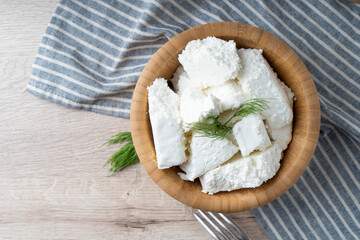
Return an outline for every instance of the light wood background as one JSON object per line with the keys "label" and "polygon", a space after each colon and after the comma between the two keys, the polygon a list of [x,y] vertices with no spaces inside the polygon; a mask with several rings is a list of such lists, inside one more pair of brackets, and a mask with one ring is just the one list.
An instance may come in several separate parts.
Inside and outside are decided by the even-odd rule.
{"label": "light wood background", "polygon": [[[210,239],[210,237],[192,215],[193,210],[168,196],[151,180],[140,164],[131,167],[109,178],[107,170],[103,165],[108,156],[119,147],[108,147],[102,145],[110,136],[120,131],[129,130],[129,120],[106,116],[94,113],[66,108],[34,96],[25,91],[34,58],[43,33],[57,4],[57,0],[24,0],[0,1],[0,239]],[[250,212],[228,214],[252,239],[264,239],[266,236]]]}

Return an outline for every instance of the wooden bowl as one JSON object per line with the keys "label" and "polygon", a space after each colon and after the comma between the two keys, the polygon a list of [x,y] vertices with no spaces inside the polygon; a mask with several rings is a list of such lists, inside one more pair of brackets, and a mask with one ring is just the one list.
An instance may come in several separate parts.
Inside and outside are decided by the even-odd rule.
{"label": "wooden bowl", "polygon": [[[304,64],[292,49],[278,38],[267,32],[258,28],[243,24],[230,22],[220,22],[207,24],[195,27],[175,36],[157,51],[147,64],[140,76],[135,89],[132,100],[130,116],[131,131],[136,151],[144,168],[156,184],[170,196],[185,204],[198,209],[215,212],[236,212],[248,210],[261,206],[277,198],[290,188],[300,177],[307,166],[314,152],[318,138],[320,126],[320,107],[316,89],[309,72]],[[292,89],[296,97],[294,107],[293,138],[287,149],[281,162],[281,166],[276,176],[257,188],[239,190],[228,192],[222,192],[212,195],[204,194],[199,181],[192,182],[184,181],[177,175],[179,168],[161,170],[157,168],[152,132],[148,112],[147,87],[151,85],[155,78],[160,77],[170,79],[179,65],[177,57],[185,47],[189,41],[208,37],[213,36],[226,40],[234,40],[239,48],[252,48],[263,49],[263,55],[276,72],[281,80]]]}

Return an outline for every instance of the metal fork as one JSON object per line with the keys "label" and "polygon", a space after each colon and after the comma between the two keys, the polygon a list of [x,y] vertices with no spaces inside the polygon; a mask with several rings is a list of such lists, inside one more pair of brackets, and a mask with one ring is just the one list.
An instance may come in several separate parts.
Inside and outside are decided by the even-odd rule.
{"label": "metal fork", "polygon": [[[197,211],[200,213],[200,217],[198,214],[194,213],[193,214],[195,217],[200,223],[214,239],[218,240],[222,240],[221,239],[210,227],[210,226],[214,229],[220,234],[223,239],[228,240],[232,239],[241,240],[250,240],[250,238],[232,221],[223,214],[221,213],[216,214],[211,212],[207,212],[207,216],[203,211],[199,210]],[[224,224],[216,215],[220,216],[223,220],[226,223],[234,229],[236,231],[233,231]],[[202,220],[204,219],[209,223],[207,224]],[[225,230],[228,234],[221,230],[221,228]],[[219,225],[216,225],[213,220],[216,220],[214,221]],[[212,220],[210,218],[214,219]],[[239,235],[241,236],[236,236]]]}

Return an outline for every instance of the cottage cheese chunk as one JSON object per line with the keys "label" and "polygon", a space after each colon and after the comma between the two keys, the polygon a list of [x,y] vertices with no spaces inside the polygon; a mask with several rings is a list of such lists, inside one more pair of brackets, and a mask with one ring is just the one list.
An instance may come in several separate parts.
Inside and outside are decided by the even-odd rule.
{"label": "cottage cheese chunk", "polygon": [[203,189],[203,192],[211,194],[216,193],[222,191],[230,191],[242,188],[252,188],[260,185],[261,183],[260,179],[257,177],[257,173],[253,166],[253,160],[249,157],[242,157],[240,153],[238,153],[227,162],[220,166],[206,173],[199,178]]}
{"label": "cottage cheese chunk", "polygon": [[234,41],[226,41],[213,37],[208,37],[202,40],[194,40],[189,42],[178,58],[191,80],[201,89],[213,86],[223,85],[228,80],[236,78],[241,68],[240,59],[237,53],[236,45]]}
{"label": "cottage cheese chunk", "polygon": [[189,130],[189,126],[186,125],[190,123],[204,120],[207,116],[218,116],[221,111],[221,105],[219,99],[210,94],[211,95],[206,96],[201,90],[188,88],[183,93],[180,98],[180,114],[183,121],[183,126],[186,131]]}
{"label": "cottage cheese chunk", "polygon": [[180,65],[174,74],[172,79],[170,80],[173,86],[176,93],[180,96],[182,95],[186,88],[197,88],[197,85],[192,81],[190,79],[182,66]]}
{"label": "cottage cheese chunk", "polygon": [[280,167],[280,161],[282,157],[282,151],[279,145],[275,143],[273,143],[270,147],[265,150],[261,152],[257,152],[255,153],[250,155],[253,161],[254,167],[257,171],[257,175],[261,182],[264,182],[270,179],[276,174]]}
{"label": "cottage cheese chunk", "polygon": [[278,129],[273,129],[267,126],[268,133],[270,137],[273,141],[279,145],[282,150],[285,150],[290,142],[292,138],[292,123],[290,123]]}
{"label": "cottage cheese chunk", "polygon": [[149,88],[148,86],[148,92],[149,110],[152,129],[158,166],[159,169],[164,169],[181,164],[186,161],[185,150],[185,137],[182,128],[179,110],[179,96],[169,88],[165,79],[161,78],[157,78]]}
{"label": "cottage cheese chunk", "polygon": [[283,127],[283,126],[291,123],[293,116],[292,109],[289,103],[288,97],[276,75],[270,66],[262,55],[262,50],[252,49],[241,49],[238,51],[243,67],[242,72],[238,75],[239,82],[243,89],[250,98],[266,98],[269,102],[269,109],[264,111],[261,113],[269,124],[270,127],[275,129]]}
{"label": "cottage cheese chunk", "polygon": [[293,108],[294,96],[295,96],[294,94],[288,86],[283,82],[279,80],[280,83],[282,87],[287,95],[291,109]]}
{"label": "cottage cheese chunk", "polygon": [[222,108],[223,111],[237,109],[241,104],[242,103],[249,99],[243,91],[241,87],[237,82],[232,80],[225,83],[224,85],[213,87],[208,88],[203,91],[207,94],[211,94],[219,99],[221,104]]}
{"label": "cottage cheese chunk", "polygon": [[221,140],[219,139],[215,140],[214,138],[202,137],[197,133],[195,133],[192,138],[190,145],[190,155],[188,161],[181,165],[180,164],[180,169],[186,173],[179,173],[180,177],[185,180],[194,181],[194,179],[204,174],[210,170],[220,165],[230,159],[238,150],[236,146],[235,146],[226,138]]}
{"label": "cottage cheese chunk", "polygon": [[223,191],[230,191],[242,188],[252,188],[260,186],[261,184],[274,176],[280,167],[281,149],[277,144],[274,144],[264,151],[253,154],[247,157],[243,157],[241,154],[237,154],[230,159],[229,161],[218,167],[208,172],[199,178],[203,188],[203,192],[211,194]]}
{"label": "cottage cheese chunk", "polygon": [[232,132],[235,137],[241,153],[244,157],[247,156],[254,151],[257,150],[263,151],[264,150],[271,145],[271,143],[261,116],[258,114],[253,114],[245,117],[233,126]]}

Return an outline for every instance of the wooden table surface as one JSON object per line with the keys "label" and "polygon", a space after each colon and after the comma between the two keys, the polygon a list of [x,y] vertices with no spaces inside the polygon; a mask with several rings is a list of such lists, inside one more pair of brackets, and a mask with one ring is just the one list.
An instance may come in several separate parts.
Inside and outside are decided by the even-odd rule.
{"label": "wooden table surface", "polygon": [[[103,165],[108,156],[118,148],[101,145],[111,136],[120,131],[129,130],[129,120],[102,115],[90,112],[70,109],[39,98],[25,91],[35,56],[43,33],[57,4],[56,0],[14,0],[10,1],[0,0],[0,162],[0,239],[210,239],[210,237],[192,215],[193,210],[168,196],[151,180],[140,164],[131,167],[109,178],[107,170]],[[250,211],[228,215],[253,239],[262,239],[267,238]]]}

